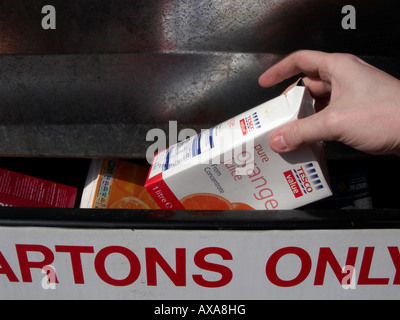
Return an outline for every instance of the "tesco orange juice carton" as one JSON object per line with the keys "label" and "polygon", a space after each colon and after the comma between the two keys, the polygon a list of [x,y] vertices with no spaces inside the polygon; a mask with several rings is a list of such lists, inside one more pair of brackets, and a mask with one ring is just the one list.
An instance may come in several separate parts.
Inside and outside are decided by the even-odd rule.
{"label": "tesco orange juice carton", "polygon": [[269,139],[274,129],[294,120],[314,113],[313,100],[304,86],[297,85],[286,93],[245,112],[197,135],[163,150],[154,156],[145,187],[162,209],[233,210],[252,210],[293,209],[332,195],[331,190],[327,182],[326,169],[321,146],[316,144],[285,154],[277,154],[269,148]]}

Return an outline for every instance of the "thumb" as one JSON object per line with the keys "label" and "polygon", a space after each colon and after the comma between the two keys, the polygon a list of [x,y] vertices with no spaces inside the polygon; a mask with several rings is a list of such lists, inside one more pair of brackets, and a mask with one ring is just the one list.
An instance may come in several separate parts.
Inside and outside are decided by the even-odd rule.
{"label": "thumb", "polygon": [[279,153],[283,153],[295,150],[305,145],[319,141],[326,140],[330,140],[322,124],[323,123],[321,115],[322,112],[318,113],[302,119],[296,120],[277,129],[272,135],[270,139],[270,145],[273,151]]}

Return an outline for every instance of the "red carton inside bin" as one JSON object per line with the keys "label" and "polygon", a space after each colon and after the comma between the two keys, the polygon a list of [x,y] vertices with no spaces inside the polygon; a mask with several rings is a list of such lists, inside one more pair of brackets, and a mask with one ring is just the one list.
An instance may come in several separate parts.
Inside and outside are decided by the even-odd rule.
{"label": "red carton inside bin", "polygon": [[42,179],[19,173],[3,169],[0,169],[0,207],[49,207],[70,208],[74,207],[77,192],[77,188]]}

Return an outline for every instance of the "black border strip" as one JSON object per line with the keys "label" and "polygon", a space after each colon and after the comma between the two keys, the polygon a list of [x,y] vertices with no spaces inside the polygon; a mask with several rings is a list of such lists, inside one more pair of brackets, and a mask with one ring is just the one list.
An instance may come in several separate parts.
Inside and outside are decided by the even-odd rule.
{"label": "black border strip", "polygon": [[196,230],[286,230],[309,229],[385,229],[400,228],[400,209],[350,210],[290,210],[268,211],[175,211],[153,210],[114,210],[92,209],[64,209],[42,208],[0,208],[0,226],[31,227],[91,228],[116,229],[173,229]]}

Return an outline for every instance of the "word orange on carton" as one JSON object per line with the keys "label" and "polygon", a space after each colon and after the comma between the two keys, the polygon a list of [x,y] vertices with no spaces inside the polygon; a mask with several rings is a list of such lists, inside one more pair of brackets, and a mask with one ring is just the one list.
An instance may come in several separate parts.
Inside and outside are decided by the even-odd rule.
{"label": "word orange on carton", "polygon": [[166,149],[155,155],[145,186],[148,191],[161,208],[166,209],[244,210],[259,209],[264,210],[296,208],[329,196],[332,192],[327,182],[326,169],[321,144],[316,144],[285,154],[277,154],[270,149],[269,140],[273,130],[293,120],[310,115],[314,112],[313,101],[305,87],[297,85],[285,94],[260,105],[199,134]]}

